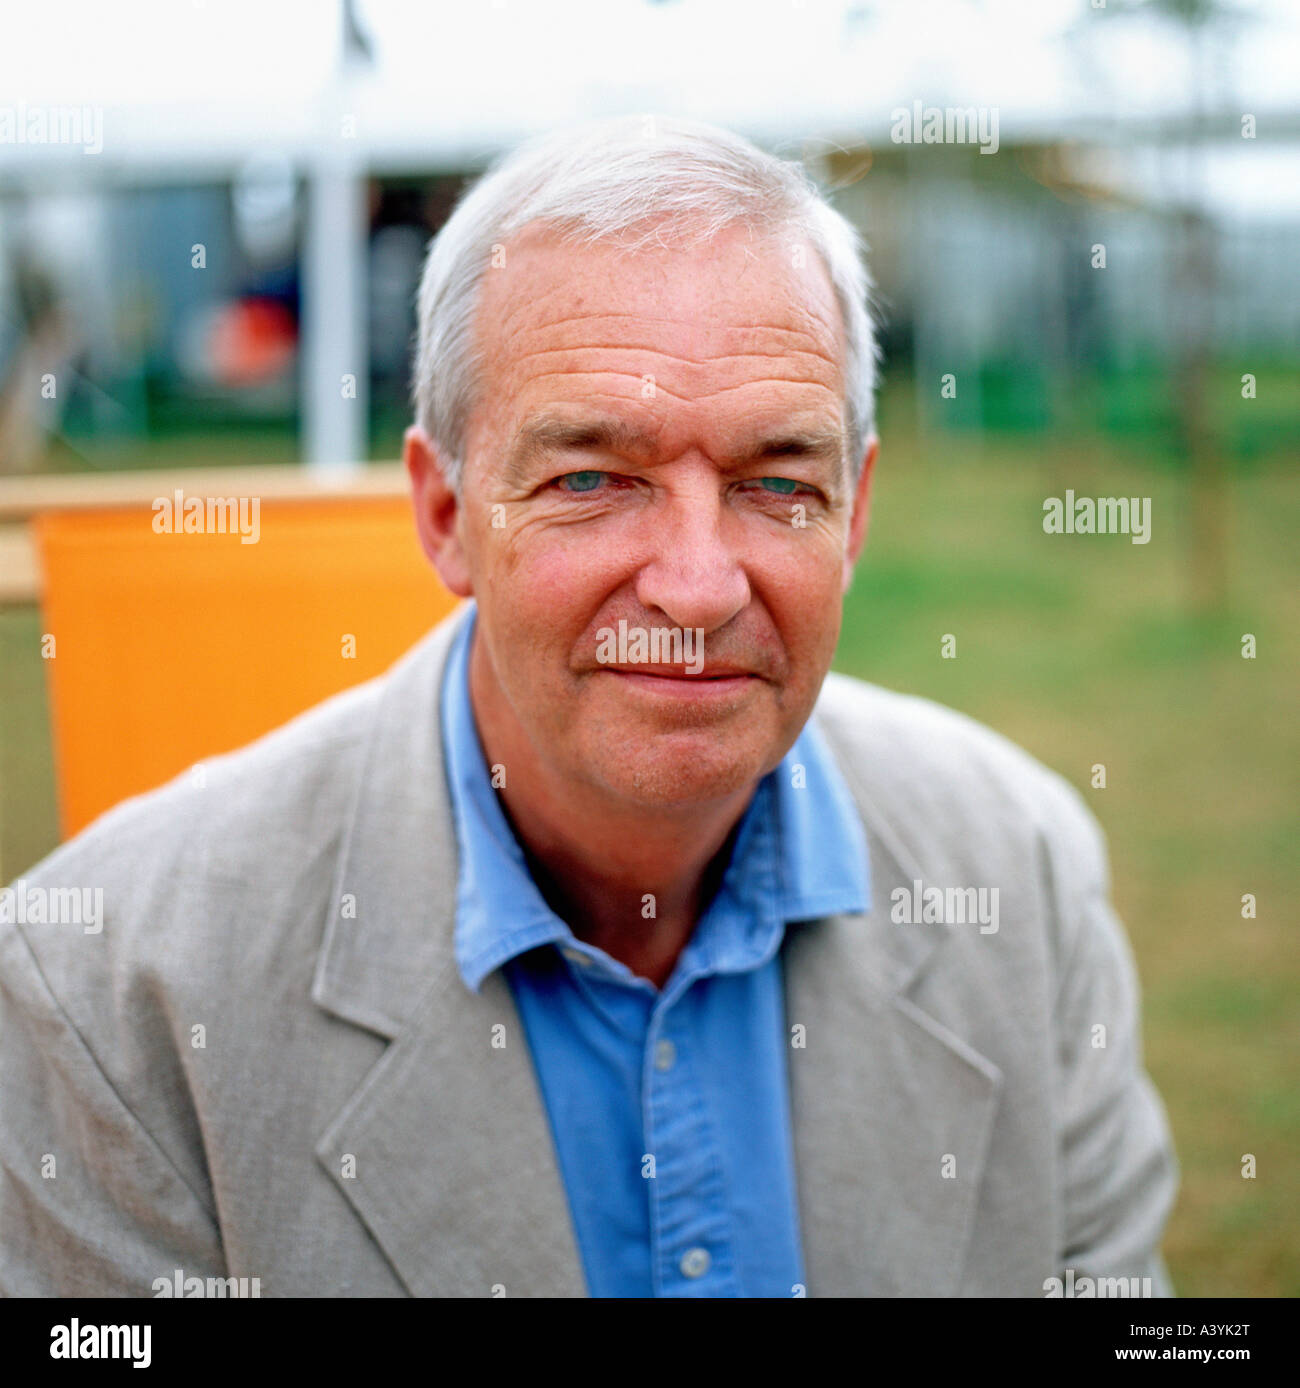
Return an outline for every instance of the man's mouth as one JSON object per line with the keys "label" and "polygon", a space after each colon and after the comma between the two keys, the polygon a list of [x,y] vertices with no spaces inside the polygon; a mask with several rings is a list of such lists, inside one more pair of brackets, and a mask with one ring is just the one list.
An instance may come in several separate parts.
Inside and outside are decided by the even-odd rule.
{"label": "man's mouth", "polygon": [[674,698],[710,699],[731,696],[759,683],[761,677],[739,668],[719,665],[707,666],[699,672],[691,672],[680,667],[643,664],[632,666],[603,666],[603,671],[619,678],[625,685],[643,692]]}
{"label": "man's mouth", "polygon": [[609,665],[602,667],[614,673],[627,674],[644,674],[658,677],[701,681],[748,678],[759,678],[753,672],[736,666],[713,664],[696,671],[681,665],[660,665],[647,663],[624,665]]}

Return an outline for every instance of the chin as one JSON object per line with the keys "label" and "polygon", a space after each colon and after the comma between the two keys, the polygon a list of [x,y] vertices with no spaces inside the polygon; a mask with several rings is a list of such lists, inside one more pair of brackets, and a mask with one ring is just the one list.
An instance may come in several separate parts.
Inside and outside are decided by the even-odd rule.
{"label": "chin", "polygon": [[[760,779],[765,769],[761,755],[744,753],[737,748],[734,739],[718,744],[715,739],[712,746],[689,745],[675,749],[664,748],[657,754],[642,746],[607,769],[603,779],[615,795],[648,808],[663,809],[723,799],[753,785]],[[694,743],[690,738],[675,741]]]}

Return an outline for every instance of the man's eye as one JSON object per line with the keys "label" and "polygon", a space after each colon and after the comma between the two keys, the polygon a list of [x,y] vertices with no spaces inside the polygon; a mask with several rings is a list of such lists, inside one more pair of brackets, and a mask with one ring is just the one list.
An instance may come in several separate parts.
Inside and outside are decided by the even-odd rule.
{"label": "man's eye", "polygon": [[589,492],[596,489],[607,475],[602,472],[589,470],[576,472],[564,475],[556,479],[557,485],[563,490],[574,492]]}
{"label": "man's eye", "polygon": [[766,490],[783,495],[792,495],[800,484],[794,479],[779,477],[765,477],[758,480],[762,487]]}

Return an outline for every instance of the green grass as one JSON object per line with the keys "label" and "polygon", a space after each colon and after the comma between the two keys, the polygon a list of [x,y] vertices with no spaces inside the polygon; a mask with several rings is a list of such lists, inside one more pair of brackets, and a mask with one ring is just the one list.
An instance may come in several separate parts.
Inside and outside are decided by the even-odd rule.
{"label": "green grass", "polygon": [[[1300,817],[1300,736],[1294,701],[1300,660],[1300,485],[1276,461],[1253,464],[1232,483],[1232,590],[1226,611],[1213,619],[1188,615],[1187,488],[1177,472],[1115,445],[1018,437],[914,439],[886,402],[870,540],[847,604],[837,668],[958,707],[1005,733],[1082,788],[1109,834],[1116,902],[1133,941],[1143,986],[1146,1061],[1170,1113],[1184,1178],[1164,1248],[1175,1284],[1183,1295],[1300,1295],[1300,1235],[1294,1211],[1300,1182],[1300,957],[1295,948],[1294,866]],[[0,875],[13,877],[53,845],[56,833],[35,613],[0,611]],[[1080,494],[1152,496],[1152,539],[1145,547],[1116,536],[1047,536],[1041,530],[1042,500],[1070,486]],[[1241,633],[1256,634],[1258,658],[1241,659]],[[1090,767],[1107,765],[1107,789],[1089,788]],[[1258,919],[1242,920],[1240,898],[1257,896]],[[940,640],[957,636],[957,659],[941,659]],[[275,461],[235,448],[226,461]],[[1242,1179],[1242,1158],[1254,1154],[1257,1177]]]}
{"label": "green grass", "polygon": [[40,648],[41,622],[36,610],[0,608],[0,883],[5,883],[38,860],[57,843],[58,833],[48,713]]}

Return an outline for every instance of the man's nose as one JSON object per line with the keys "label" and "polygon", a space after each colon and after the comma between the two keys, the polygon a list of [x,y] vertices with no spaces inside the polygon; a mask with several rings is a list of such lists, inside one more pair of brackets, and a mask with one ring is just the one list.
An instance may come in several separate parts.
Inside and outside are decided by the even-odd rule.
{"label": "man's nose", "polygon": [[750,584],[740,559],[742,543],[736,516],[731,515],[718,487],[716,474],[708,467],[707,475],[676,491],[646,519],[652,529],[647,541],[651,559],[640,569],[636,582],[636,598],[645,609],[662,611],[672,626],[713,631],[723,626],[747,606],[751,597]]}

